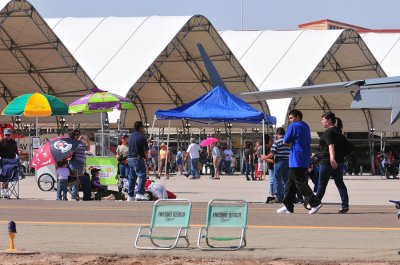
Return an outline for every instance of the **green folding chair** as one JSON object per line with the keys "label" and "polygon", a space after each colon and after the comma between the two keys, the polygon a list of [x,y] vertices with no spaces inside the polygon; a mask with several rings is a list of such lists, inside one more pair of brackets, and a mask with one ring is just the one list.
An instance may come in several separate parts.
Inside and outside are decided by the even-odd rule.
{"label": "green folding chair", "polygon": [[[199,229],[198,239],[197,244],[200,249],[205,250],[237,250],[246,246],[246,235],[247,223],[248,205],[246,201],[242,200],[225,200],[215,199],[208,202],[206,221],[206,226]],[[238,243],[234,245],[221,244],[225,241],[235,241]]]}
{"label": "green folding chair", "polygon": [[[135,247],[138,249],[155,249],[168,250],[177,247],[179,239],[183,238],[186,243],[182,248],[187,248],[189,245],[189,241],[187,233],[188,231],[192,206],[190,201],[185,199],[160,199],[154,203],[150,226],[139,227],[135,242]],[[153,246],[139,246],[139,240],[143,238],[147,238]]]}

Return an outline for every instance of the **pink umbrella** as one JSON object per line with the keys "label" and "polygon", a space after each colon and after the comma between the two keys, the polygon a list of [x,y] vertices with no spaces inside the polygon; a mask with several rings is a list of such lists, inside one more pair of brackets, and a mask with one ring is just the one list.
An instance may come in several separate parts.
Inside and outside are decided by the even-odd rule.
{"label": "pink umbrella", "polygon": [[204,140],[200,143],[200,146],[204,147],[207,146],[212,145],[210,144],[218,142],[218,139],[216,138],[211,137],[209,138],[208,138]]}

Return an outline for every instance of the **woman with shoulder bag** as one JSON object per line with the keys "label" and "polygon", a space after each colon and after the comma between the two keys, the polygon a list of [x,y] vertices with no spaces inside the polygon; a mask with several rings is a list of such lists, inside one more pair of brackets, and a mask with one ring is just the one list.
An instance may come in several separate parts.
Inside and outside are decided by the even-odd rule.
{"label": "woman with shoulder bag", "polygon": [[120,139],[121,140],[121,144],[117,146],[116,152],[116,156],[118,160],[118,162],[119,174],[121,178],[127,178],[129,175],[129,171],[130,169],[128,165],[128,158],[127,160],[128,154],[128,136],[127,134],[123,134]]}
{"label": "woman with shoulder bag", "polygon": [[342,137],[342,129],[343,127],[341,119],[337,118],[334,113],[329,112],[322,115],[321,122],[322,126],[326,129],[322,136],[320,137],[319,146],[321,154],[319,174],[319,181],[316,195],[321,201],[325,193],[330,177],[333,178],[338,189],[342,203],[342,209],[337,213],[343,214],[348,212],[349,208],[349,201],[347,189],[343,179],[344,155],[344,141],[345,137]]}

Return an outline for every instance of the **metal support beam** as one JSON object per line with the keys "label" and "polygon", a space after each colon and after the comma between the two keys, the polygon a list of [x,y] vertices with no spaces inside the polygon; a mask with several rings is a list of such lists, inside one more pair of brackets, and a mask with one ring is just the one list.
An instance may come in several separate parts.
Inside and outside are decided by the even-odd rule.
{"label": "metal support beam", "polygon": [[161,72],[158,68],[157,70],[153,76],[155,79],[155,80],[159,81],[158,83],[162,89],[163,89],[166,94],[177,107],[184,104],[183,100],[181,98],[178,94],[177,92]]}
{"label": "metal support beam", "polygon": [[324,113],[332,111],[331,110],[331,108],[330,108],[328,103],[324,97],[320,95],[321,96],[313,96],[314,99],[317,103],[321,109]]}
{"label": "metal support beam", "polygon": [[25,71],[31,78],[34,82],[41,90],[44,93],[55,95],[55,91],[53,89],[42,76],[28,58],[23,51],[18,49],[16,44],[10,36],[2,26],[0,26],[0,39],[3,44],[7,47],[16,60]]}
{"label": "metal support beam", "polygon": [[[138,101],[137,98],[140,92],[147,83],[149,81],[155,76],[161,66],[177,48],[194,28],[199,28],[204,30],[208,23],[204,17],[200,16],[197,16],[188,21],[188,22],[164,50],[159,57],[159,60],[155,61],[129,91],[127,97],[131,99],[137,107],[138,114],[144,122],[148,122],[148,118],[144,110],[145,109],[141,101]],[[138,105],[141,104],[141,106]]]}
{"label": "metal support beam", "polygon": [[78,78],[86,89],[81,90],[84,92],[88,92],[94,85],[89,77],[83,69],[64,45],[60,42],[58,38],[48,26],[44,20],[38,13],[34,8],[30,13],[32,20],[34,21],[38,28],[48,40],[53,48],[60,56],[63,60],[68,66],[71,71],[75,73]]}
{"label": "metal support beam", "polygon": [[0,80],[0,96],[4,99],[7,104],[11,101],[14,97],[11,92],[9,88]]}

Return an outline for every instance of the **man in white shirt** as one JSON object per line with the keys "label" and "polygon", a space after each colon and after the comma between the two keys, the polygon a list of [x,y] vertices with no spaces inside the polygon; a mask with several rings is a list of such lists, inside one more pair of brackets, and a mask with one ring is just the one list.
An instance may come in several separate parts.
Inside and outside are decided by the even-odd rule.
{"label": "man in white shirt", "polygon": [[190,155],[190,158],[191,164],[189,172],[184,176],[188,177],[190,175],[192,175],[191,179],[201,178],[200,177],[200,176],[197,166],[199,159],[201,149],[199,145],[196,143],[195,139],[192,138],[191,140],[191,144],[189,145],[185,156],[185,160],[187,160]]}
{"label": "man in white shirt", "polygon": [[227,145],[225,150],[224,151],[225,156],[224,165],[225,173],[228,175],[232,174],[231,173],[231,162],[233,154],[232,150],[230,149],[229,145]]}

